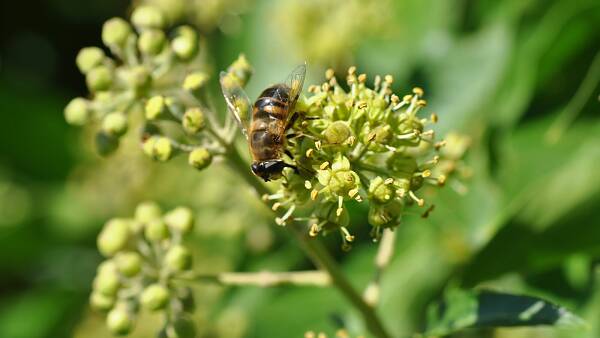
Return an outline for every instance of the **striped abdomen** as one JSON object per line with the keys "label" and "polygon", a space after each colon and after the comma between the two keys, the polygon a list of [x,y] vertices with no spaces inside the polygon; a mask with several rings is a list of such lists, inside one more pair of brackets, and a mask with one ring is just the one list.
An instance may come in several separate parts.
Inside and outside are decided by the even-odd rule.
{"label": "striped abdomen", "polygon": [[250,147],[254,161],[263,161],[267,160],[280,159],[282,150],[285,142],[284,135],[289,110],[288,107],[289,99],[288,95],[289,89],[283,85],[275,85],[264,90],[256,101],[253,107],[252,118],[252,122],[249,129]]}

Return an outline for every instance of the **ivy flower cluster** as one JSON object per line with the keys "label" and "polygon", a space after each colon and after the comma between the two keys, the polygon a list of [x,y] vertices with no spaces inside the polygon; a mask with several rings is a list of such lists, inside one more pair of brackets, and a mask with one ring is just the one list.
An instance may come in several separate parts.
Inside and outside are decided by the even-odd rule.
{"label": "ivy flower cluster", "polygon": [[[77,66],[85,76],[87,86],[90,92],[89,98],[77,97],[70,101],[64,111],[67,122],[73,125],[93,124],[97,130],[96,141],[98,152],[103,155],[110,154],[118,148],[120,138],[132,129],[129,125],[134,124],[135,112],[143,111],[144,121],[141,130],[142,149],[151,158],[158,161],[167,161],[179,152],[188,154],[190,165],[201,170],[212,162],[213,152],[220,152],[214,141],[214,116],[207,116],[204,87],[209,78],[206,72],[200,51],[201,39],[193,28],[186,25],[168,29],[165,16],[158,8],[150,6],[139,6],[133,11],[130,23],[120,18],[112,18],[103,25],[102,40],[111,53],[110,57],[100,47],[86,47],[81,50],[76,59]],[[177,123],[184,132],[174,138],[161,136],[166,123]],[[188,140],[184,144],[175,138]]]}
{"label": "ivy flower cluster", "polygon": [[194,216],[188,208],[178,207],[164,214],[156,203],[146,202],[138,205],[133,218],[115,218],[108,221],[104,226],[97,239],[98,250],[107,259],[99,265],[93,284],[93,290],[90,297],[90,304],[95,309],[107,313],[106,324],[109,330],[116,335],[126,335],[133,330],[137,314],[141,311],[158,312],[164,313],[165,321],[159,336],[166,337],[194,337],[194,326],[189,316],[195,306],[191,290],[178,282],[178,278],[185,275],[190,269],[192,264],[192,254],[183,243],[183,237],[192,230],[194,223]]}
{"label": "ivy flower cluster", "polygon": [[351,67],[346,76],[346,89],[339,83],[332,69],[326,72],[326,82],[319,86],[309,86],[309,95],[300,99],[296,107],[300,113],[311,118],[297,123],[295,127],[298,139],[289,141],[289,148],[300,170],[301,176],[288,171],[277,193],[263,197],[273,202],[273,209],[285,208],[287,212],[276,221],[283,226],[288,220],[301,219],[292,215],[298,207],[309,205],[310,236],[337,231],[341,234],[344,248],[349,248],[354,238],[349,229],[348,204],[366,201],[369,207],[368,221],[372,226],[372,238],[378,239],[383,228],[395,228],[400,222],[405,209],[414,205],[423,208],[423,215],[427,215],[433,206],[420,196],[419,191],[424,185],[443,186],[447,179],[447,173],[439,170],[432,174],[440,159],[439,150],[445,146],[445,141],[437,141],[430,125],[438,121],[437,114],[430,114],[427,118],[421,117],[420,111],[427,105],[422,88],[413,88],[412,93],[400,97],[392,93],[393,78],[389,75],[383,77],[375,76],[372,89],[367,84],[367,75],[358,74],[355,67]]}

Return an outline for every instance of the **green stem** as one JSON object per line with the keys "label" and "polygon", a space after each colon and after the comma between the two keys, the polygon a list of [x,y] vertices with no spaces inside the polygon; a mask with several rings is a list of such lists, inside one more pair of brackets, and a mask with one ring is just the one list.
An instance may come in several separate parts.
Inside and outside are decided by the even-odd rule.
{"label": "green stem", "polygon": [[[389,338],[390,336],[383,326],[373,307],[369,306],[351,284],[331,255],[320,241],[309,238],[305,229],[295,222],[293,222],[284,228],[291,233],[300,244],[302,248],[315,265],[329,274],[332,283],[344,296],[361,314],[368,328],[375,337],[382,338]],[[247,182],[255,189],[259,196],[269,193],[268,189],[253,176],[250,172],[248,164],[242,159],[239,153],[234,146],[229,146],[226,154],[227,162],[231,168],[241,175],[246,182]]]}

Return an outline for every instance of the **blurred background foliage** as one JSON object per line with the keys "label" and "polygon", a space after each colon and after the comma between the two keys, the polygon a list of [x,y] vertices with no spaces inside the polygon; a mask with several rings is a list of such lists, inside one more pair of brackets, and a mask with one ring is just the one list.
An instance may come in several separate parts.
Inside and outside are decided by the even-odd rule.
{"label": "blurred background foliage", "polygon": [[[417,84],[428,92],[429,110],[440,114],[439,135],[455,130],[470,136],[472,146],[466,161],[472,173],[468,179],[447,188],[433,198],[437,207],[428,220],[408,216],[397,232],[398,243],[394,259],[383,277],[380,313],[389,329],[400,338],[423,330],[427,305],[438,298],[449,285],[467,287],[484,286],[542,296],[560,303],[589,321],[589,329],[579,331],[550,328],[473,331],[456,335],[462,337],[596,337],[600,335],[600,217],[596,211],[600,201],[600,129],[598,87],[600,76],[600,5],[596,0],[544,1],[324,0],[141,0],[163,7],[172,22],[192,23],[207,36],[203,47],[211,68],[214,102],[222,105],[215,76],[241,52],[246,54],[256,71],[247,91],[252,98],[267,84],[281,80],[294,65],[306,60],[309,66],[308,84],[321,82],[323,71],[332,66],[341,75],[349,64],[370,75],[392,73],[395,92],[404,93]],[[189,170],[184,159],[160,166],[141,154],[133,132],[116,154],[103,160],[93,152],[91,132],[68,127],[61,112],[70,97],[86,94],[83,79],[73,62],[80,47],[100,44],[101,23],[113,16],[127,17],[132,3],[113,0],[54,0],[39,2],[5,2],[1,3],[0,113],[0,337],[107,337],[102,316],[88,309],[87,299],[95,267],[100,259],[94,240],[103,222],[110,217],[130,214],[137,202],[153,198],[167,207],[187,204],[199,214],[193,243],[197,270],[209,272],[300,269],[311,267],[295,245],[271,220],[234,174],[218,166],[199,173]],[[300,337],[309,330],[332,333],[343,324],[351,333],[365,333],[358,317],[335,290],[285,287],[269,289],[247,288],[226,289],[205,284],[196,288],[198,308],[195,315],[201,337]],[[342,254],[333,238],[330,244],[355,285],[364,289],[373,271],[372,259],[376,249],[365,231],[351,252]],[[140,320],[134,336],[146,337],[156,330],[157,319]],[[366,222],[365,211],[353,210],[353,223]]]}

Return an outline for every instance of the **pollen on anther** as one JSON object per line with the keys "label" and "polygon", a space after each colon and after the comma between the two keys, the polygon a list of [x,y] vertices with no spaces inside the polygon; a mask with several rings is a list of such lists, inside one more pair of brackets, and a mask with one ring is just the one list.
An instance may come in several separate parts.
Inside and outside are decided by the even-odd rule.
{"label": "pollen on anther", "polygon": [[384,182],[384,184],[388,185],[393,183],[394,181],[394,179],[392,178],[387,178]]}
{"label": "pollen on anther", "polygon": [[433,123],[437,123],[438,121],[438,115],[436,113],[432,113],[430,117],[431,122]]}
{"label": "pollen on anther", "polygon": [[314,153],[314,149],[313,148],[309,148],[306,152],[305,155],[310,158],[313,154]]}
{"label": "pollen on anther", "polygon": [[356,66],[351,66],[350,68],[349,66],[348,73],[350,75],[354,75],[356,72]]}
{"label": "pollen on anther", "polygon": [[319,168],[321,169],[319,170],[323,170],[325,169],[329,166],[329,162],[327,161],[326,161],[322,163]]}
{"label": "pollen on anther", "polygon": [[304,184],[305,188],[309,190],[312,189],[312,183],[310,181],[306,180],[305,180]]}
{"label": "pollen on anther", "polygon": [[421,173],[421,176],[424,178],[430,177],[431,175],[431,171],[428,169],[427,169],[425,170]]}
{"label": "pollen on anther", "polygon": [[352,198],[358,194],[359,190],[358,188],[353,188],[355,189],[351,189],[348,193],[349,197]]}
{"label": "pollen on anther", "polygon": [[390,74],[386,75],[385,74],[384,81],[390,84],[393,83],[393,79],[392,75],[388,75]]}
{"label": "pollen on anther", "polygon": [[413,93],[419,96],[423,96],[424,94],[424,92],[422,88],[418,87],[414,87],[412,91],[413,91]]}
{"label": "pollen on anther", "polygon": [[422,99],[417,101],[417,105],[421,107],[425,107],[427,105],[427,101]]}
{"label": "pollen on anther", "polygon": [[412,97],[412,95],[408,94],[406,95],[404,95],[402,99],[403,102],[407,102],[407,103],[411,101]]}
{"label": "pollen on anther", "polygon": [[277,202],[273,204],[272,209],[274,211],[275,211],[281,207],[281,203],[279,202]]}
{"label": "pollen on anther", "polygon": [[360,74],[358,77],[358,81],[361,83],[365,83],[367,79],[367,75],[363,73],[364,74]]}
{"label": "pollen on anther", "polygon": [[419,207],[423,207],[425,202],[424,200],[417,197],[412,190],[410,191],[409,192],[409,196],[416,202]]}

